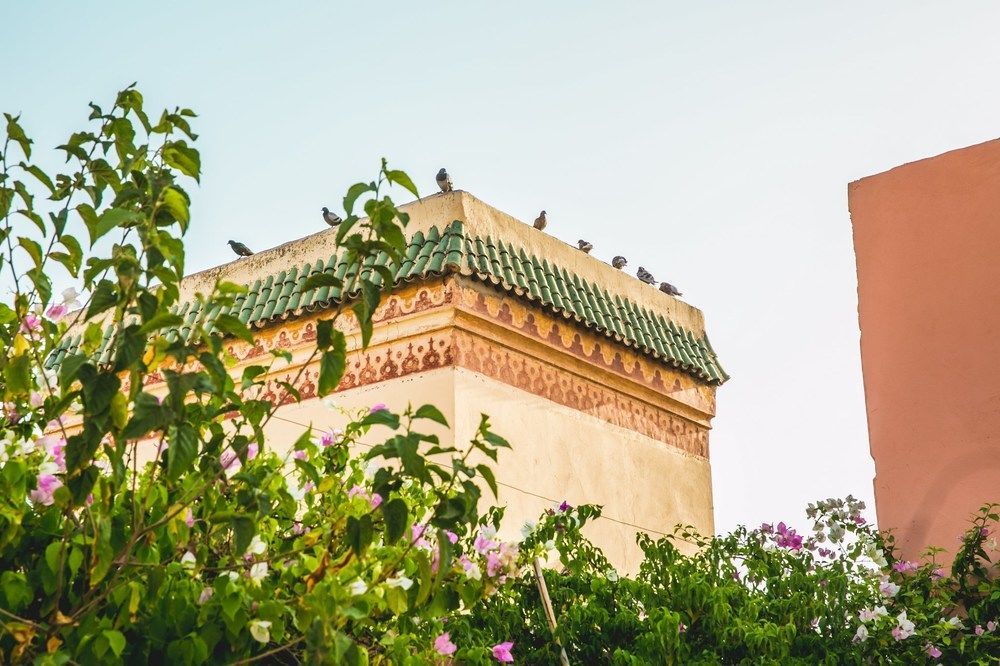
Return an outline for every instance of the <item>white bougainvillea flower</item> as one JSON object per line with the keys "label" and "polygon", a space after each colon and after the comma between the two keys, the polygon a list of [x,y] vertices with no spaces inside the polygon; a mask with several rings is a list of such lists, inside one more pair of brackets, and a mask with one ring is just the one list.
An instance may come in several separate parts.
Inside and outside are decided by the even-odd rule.
{"label": "white bougainvillea flower", "polygon": [[537,522],[533,520],[526,520],[521,528],[521,534],[523,539],[528,538],[531,534],[537,527]]}
{"label": "white bougainvillea flower", "polygon": [[263,644],[270,642],[270,628],[272,623],[270,621],[262,620],[253,620],[248,625],[251,636],[257,641]]}
{"label": "white bougainvillea flower", "polygon": [[367,591],[368,587],[366,583],[359,579],[352,582],[349,586],[349,591],[353,596],[357,596],[363,594]]}
{"label": "white bougainvillea flower", "polygon": [[254,535],[247,548],[246,553],[257,555],[263,554],[267,549],[267,545],[261,540],[259,535]]}
{"label": "white bougainvillea flower", "polygon": [[397,587],[407,591],[413,586],[413,581],[404,575],[401,576],[387,579],[386,584],[390,587]]}
{"label": "white bougainvillea flower", "polygon": [[214,588],[206,586],[201,592],[197,601],[198,605],[202,605],[211,599],[214,594]]}
{"label": "white bougainvillea flower", "polygon": [[258,584],[268,575],[268,564],[265,562],[257,562],[250,567],[249,576],[254,583]]}
{"label": "white bougainvillea flower", "polygon": [[181,563],[186,567],[193,568],[197,563],[197,558],[191,551],[187,551],[181,558]]}
{"label": "white bougainvillea flower", "polygon": [[858,628],[853,640],[854,643],[863,642],[867,640],[869,636],[869,632],[867,628],[863,623]]}

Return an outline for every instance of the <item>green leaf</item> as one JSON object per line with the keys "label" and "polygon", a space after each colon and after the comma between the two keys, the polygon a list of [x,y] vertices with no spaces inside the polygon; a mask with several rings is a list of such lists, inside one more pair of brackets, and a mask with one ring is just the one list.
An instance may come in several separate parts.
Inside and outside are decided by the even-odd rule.
{"label": "green leaf", "polygon": [[240,554],[245,553],[255,533],[254,523],[250,516],[242,515],[238,515],[229,520],[234,533],[234,552]]}
{"label": "green leaf", "polygon": [[92,226],[88,223],[88,229],[90,236],[91,248],[102,237],[116,228],[133,226],[143,218],[138,212],[121,208],[109,208],[100,214],[97,219],[96,223]]}
{"label": "green leaf", "polygon": [[335,390],[342,378],[346,369],[346,338],[341,331],[333,329],[331,343],[332,347],[323,353],[320,365],[320,373],[318,385],[318,395],[324,396]]}
{"label": "green leaf", "polygon": [[64,357],[60,365],[59,386],[62,392],[66,392],[70,386],[77,378],[77,372],[82,364],[88,359],[84,354],[73,354],[75,355]]}
{"label": "green leaf", "polygon": [[147,333],[169,327],[180,326],[184,322],[183,318],[178,315],[167,312],[160,312],[143,324],[139,330],[140,333]]}
{"label": "green leaf", "polygon": [[31,602],[34,596],[31,587],[24,574],[8,570],[0,574],[0,589],[6,598],[6,608],[17,611],[26,606]]}
{"label": "green leaf", "polygon": [[419,194],[417,188],[409,176],[403,170],[388,170],[384,172],[388,181],[392,183],[400,185],[412,193],[415,197],[419,198]]}
{"label": "green leaf", "polygon": [[333,320],[322,320],[322,319],[317,322],[317,340],[316,345],[319,350],[327,350],[332,344]]}
{"label": "green leaf", "polygon": [[27,137],[18,122],[20,116],[15,116],[5,113],[4,115],[7,120],[7,134],[10,139],[18,143],[24,153],[26,158],[30,159],[31,153],[31,144],[34,142]]}
{"label": "green leaf", "polygon": [[346,529],[348,543],[357,556],[361,557],[372,541],[373,535],[373,528],[370,515],[366,514],[358,518],[351,516],[348,517]]}
{"label": "green leaf", "polygon": [[63,545],[61,541],[54,541],[47,546],[44,553],[46,563],[49,569],[53,574],[58,575],[60,571],[61,556]]}
{"label": "green leaf", "polygon": [[408,523],[408,508],[404,500],[400,498],[395,498],[382,505],[383,518],[386,525],[386,544],[394,544],[405,533]]}
{"label": "green leaf", "polygon": [[107,641],[112,651],[116,657],[120,657],[125,647],[126,643],[124,635],[120,632],[116,630],[104,630],[103,634]]}
{"label": "green leaf", "polygon": [[28,253],[37,268],[42,264],[43,256],[43,250],[40,244],[30,238],[24,237],[18,237],[18,244]]}
{"label": "green leaf", "polygon": [[23,169],[32,175],[38,180],[52,193],[54,193],[56,189],[48,175],[40,168],[35,165],[29,165],[21,161],[20,165]]}
{"label": "green leaf", "polygon": [[87,320],[102,312],[116,305],[118,298],[118,294],[113,283],[109,280],[103,279],[97,285],[92,294],[90,303],[85,316]]}
{"label": "green leaf", "polygon": [[169,447],[167,451],[167,476],[172,480],[178,479],[191,465],[197,455],[199,446],[199,439],[198,434],[194,427],[187,423],[182,423],[177,426],[171,438]]}
{"label": "green leaf", "polygon": [[364,184],[366,183],[356,183],[350,187],[343,201],[345,212],[348,216],[352,215],[355,202],[360,196],[366,192],[375,190],[375,186],[374,183]]}
{"label": "green leaf", "polygon": [[212,322],[216,328],[227,334],[247,342],[252,345],[255,342],[252,334],[245,324],[239,320],[236,316],[227,314],[220,314]]}
{"label": "green leaf", "polygon": [[303,293],[321,287],[343,288],[343,282],[330,273],[322,272],[318,272],[310,275],[306,280],[302,288]]}
{"label": "green leaf", "polygon": [[7,386],[7,392],[15,396],[28,394],[32,389],[30,359],[25,353],[14,357],[8,361],[3,373]]}
{"label": "green leaf", "polygon": [[186,230],[188,224],[190,220],[189,202],[186,196],[176,188],[168,186],[161,193],[160,200],[162,205],[180,225],[182,230]]}
{"label": "green leaf", "polygon": [[186,175],[191,177],[200,182],[200,156],[198,151],[194,148],[189,146],[184,140],[168,143],[164,146],[162,154],[164,161],[169,165],[176,168]]}
{"label": "green leaf", "polygon": [[362,338],[362,348],[367,348],[370,342],[373,332],[373,325],[371,319],[371,313],[367,309],[363,301],[355,304],[352,309],[358,320]]}
{"label": "green leaf", "polygon": [[488,465],[480,464],[476,466],[476,468],[486,481],[492,491],[495,498],[498,498],[498,490],[493,471]]}
{"label": "green leaf", "polygon": [[429,404],[424,404],[414,413],[414,418],[419,419],[428,419],[438,423],[448,428],[448,423],[446,419],[439,409],[434,406]]}

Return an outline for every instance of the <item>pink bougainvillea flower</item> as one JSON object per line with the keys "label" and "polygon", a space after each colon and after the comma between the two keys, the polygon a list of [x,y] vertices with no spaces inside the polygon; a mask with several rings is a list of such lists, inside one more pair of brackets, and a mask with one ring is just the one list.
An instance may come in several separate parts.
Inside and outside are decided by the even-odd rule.
{"label": "pink bougainvillea flower", "polygon": [[352,486],[348,492],[348,499],[352,499],[355,497],[361,496],[363,497],[367,495],[365,488],[360,485],[356,484]]}
{"label": "pink bougainvillea flower", "polygon": [[935,659],[941,657],[942,653],[940,649],[933,645],[928,642],[924,649],[928,656]]}
{"label": "pink bougainvillea flower", "polygon": [[30,333],[38,330],[41,326],[42,321],[40,317],[34,314],[29,313],[21,320],[20,331],[23,333]]}
{"label": "pink bougainvillea flower", "polygon": [[226,449],[220,456],[220,464],[225,472],[226,478],[230,478],[240,471],[242,465],[236,453],[231,449]]}
{"label": "pink bougainvillea flower", "polygon": [[31,500],[36,504],[47,506],[53,505],[54,499],[54,492],[63,485],[59,478],[51,474],[40,474],[37,480],[37,485],[36,489],[31,491],[30,496]]}
{"label": "pink bougainvillea flower", "polygon": [[572,507],[568,503],[568,502],[564,500],[560,503],[559,507],[559,511],[564,512],[569,511]]}
{"label": "pink bougainvillea flower", "polygon": [[984,634],[984,630],[982,626],[977,624],[974,629],[974,631],[977,636],[981,636]]}
{"label": "pink bougainvillea flower", "polygon": [[892,567],[896,572],[903,573],[910,571],[916,571],[919,567],[916,562],[907,561],[903,560],[905,561],[900,561],[893,564]]}
{"label": "pink bougainvillea flower", "polygon": [[450,543],[453,544],[457,543],[458,539],[458,535],[451,531],[445,529],[445,533]]}
{"label": "pink bougainvillea flower", "polygon": [[431,545],[424,536],[427,529],[427,524],[415,524],[411,526],[411,543],[417,547],[430,549]]}
{"label": "pink bougainvillea flower", "polygon": [[994,632],[997,628],[998,625],[996,621],[987,621],[987,630],[991,632]]}
{"label": "pink bougainvillea flower", "polygon": [[688,628],[687,625],[682,622],[679,625],[679,633],[686,633]]}
{"label": "pink bougainvillea flower", "polygon": [[46,317],[53,322],[58,322],[67,314],[68,310],[67,306],[63,304],[53,304],[46,312]]}
{"label": "pink bougainvillea flower", "polygon": [[41,393],[37,391],[33,391],[30,396],[29,401],[30,405],[34,408],[38,408],[43,406],[45,398]]}
{"label": "pink bougainvillea flower", "polygon": [[936,568],[931,572],[931,576],[936,579],[940,579],[945,577],[947,572],[942,568]]}
{"label": "pink bougainvillea flower", "polygon": [[323,433],[321,437],[321,445],[324,449],[334,444],[334,433]]}
{"label": "pink bougainvillea flower", "polygon": [[487,575],[491,577],[497,576],[502,565],[501,557],[494,551],[489,551],[487,554]]}
{"label": "pink bougainvillea flower", "polygon": [[247,448],[247,452],[246,457],[248,461],[253,460],[258,455],[259,451],[259,445],[255,442],[251,442]]}
{"label": "pink bougainvillea flower", "polygon": [[383,501],[383,497],[377,493],[373,493],[369,498],[369,504],[371,509],[375,509],[380,506]]}
{"label": "pink bougainvillea flower", "polygon": [[886,580],[881,583],[879,587],[880,592],[885,596],[890,598],[895,596],[899,591],[900,587],[890,581]]}
{"label": "pink bougainvillea flower", "polygon": [[498,662],[505,663],[512,663],[514,660],[511,651],[515,643],[508,641],[493,646],[492,651],[492,655]]}
{"label": "pink bougainvillea flower", "polygon": [[493,528],[482,528],[474,541],[474,548],[480,555],[485,555],[487,551],[495,549],[499,544],[491,538],[497,534]]}
{"label": "pink bougainvillea flower", "polygon": [[382,411],[386,411],[388,409],[384,403],[377,403],[372,405],[370,409],[370,413],[374,413]]}
{"label": "pink bougainvillea flower", "polygon": [[768,523],[762,523],[760,527],[760,531],[765,534],[769,534],[773,533],[774,529],[773,525]]}
{"label": "pink bougainvillea flower", "polygon": [[299,460],[307,460],[308,456],[305,450],[297,450],[293,452],[293,458]]}
{"label": "pink bougainvillea flower", "polygon": [[786,526],[784,522],[780,522],[775,530],[776,537],[775,542],[778,546],[797,551],[802,548],[803,541],[803,537],[797,534],[795,530]]}
{"label": "pink bougainvillea flower", "polygon": [[202,605],[208,601],[212,597],[214,593],[214,589],[206,586],[201,592],[198,599],[198,605]]}
{"label": "pink bougainvillea flower", "polygon": [[195,522],[192,509],[187,507],[186,511],[184,521],[188,528],[193,528]]}
{"label": "pink bougainvillea flower", "polygon": [[437,653],[443,655],[451,655],[457,650],[457,646],[450,640],[450,636],[448,632],[444,632],[437,637],[434,642],[434,648]]}

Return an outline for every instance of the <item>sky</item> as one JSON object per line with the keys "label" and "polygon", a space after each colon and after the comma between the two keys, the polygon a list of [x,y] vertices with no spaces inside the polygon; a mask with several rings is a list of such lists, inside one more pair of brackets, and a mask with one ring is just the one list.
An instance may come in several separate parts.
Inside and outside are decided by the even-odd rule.
{"label": "sky", "polygon": [[194,108],[203,168],[201,188],[194,191],[187,263],[191,272],[230,260],[226,239],[235,238],[258,251],[319,230],[321,205],[337,209],[348,185],[375,177],[381,156],[410,173],[423,193],[433,193],[436,169],[446,166],[458,187],[525,221],[547,209],[550,233],[565,240],[589,239],[601,259],[621,254],[682,289],[686,301],[704,310],[711,341],[732,379],[719,389],[711,448],[717,530],[781,519],[802,526],[807,501],[852,493],[872,506],[873,465],[869,452],[859,349],[856,278],[847,195],[848,182],[904,163],[1000,136],[1000,43],[996,38],[998,2],[860,1],[441,3],[199,2],[178,0],[168,3],[0,2],[6,54],[0,110],[19,113],[38,150],[59,144],[86,119],[88,101],[109,102],[117,89],[137,80],[150,109],[179,105]]}

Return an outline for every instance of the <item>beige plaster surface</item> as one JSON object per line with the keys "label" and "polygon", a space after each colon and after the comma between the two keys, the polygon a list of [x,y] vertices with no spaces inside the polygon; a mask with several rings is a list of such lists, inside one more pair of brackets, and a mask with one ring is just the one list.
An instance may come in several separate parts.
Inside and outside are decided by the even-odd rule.
{"label": "beige plaster surface", "polygon": [[[564,500],[572,504],[590,503],[603,505],[605,514],[586,531],[620,571],[635,572],[642,557],[634,538],[639,527],[655,537],[670,532],[676,523],[691,524],[707,535],[713,531],[710,467],[708,461],[631,431],[610,425],[601,419],[552,402],[464,368],[443,368],[344,391],[332,397],[337,406],[346,410],[365,409],[380,401],[393,410],[402,410],[415,399],[436,405],[454,427],[449,430],[427,421],[421,428],[461,447],[467,446],[478,426],[480,412],[488,411],[493,430],[510,441],[513,449],[501,451],[495,470],[499,488],[498,501],[484,485],[483,509],[494,503],[507,508],[501,536],[517,541],[524,521],[536,519],[543,511]],[[308,424],[324,431],[342,426],[347,417],[314,399],[281,407],[266,429],[267,439],[278,453],[286,452]],[[365,447],[381,443],[390,431],[376,427],[362,440]]]}

